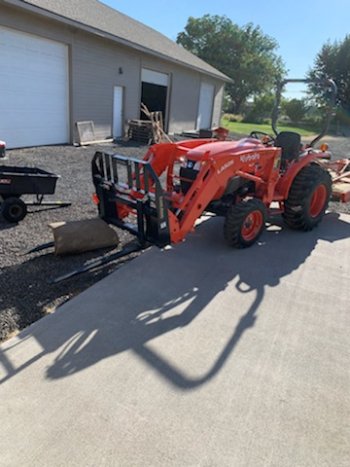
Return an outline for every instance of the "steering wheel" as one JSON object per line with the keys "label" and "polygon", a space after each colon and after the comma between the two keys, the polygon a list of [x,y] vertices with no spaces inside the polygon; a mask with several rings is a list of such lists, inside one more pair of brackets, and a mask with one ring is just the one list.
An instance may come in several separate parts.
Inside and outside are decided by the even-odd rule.
{"label": "steering wheel", "polygon": [[252,131],[249,136],[252,138],[260,140],[263,144],[270,145],[275,143],[275,138],[269,134],[265,132],[254,130],[256,131]]}

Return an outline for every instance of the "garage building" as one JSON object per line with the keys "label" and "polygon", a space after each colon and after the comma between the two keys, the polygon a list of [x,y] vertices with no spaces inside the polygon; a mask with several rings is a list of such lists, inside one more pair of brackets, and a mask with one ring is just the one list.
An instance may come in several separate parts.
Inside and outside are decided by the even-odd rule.
{"label": "garage building", "polygon": [[77,138],[74,122],[92,120],[95,126],[95,134],[98,139],[123,136],[128,120],[140,118],[140,105],[143,101],[150,109],[163,111],[165,129],[170,133],[213,127],[219,124],[224,86],[229,79],[220,72],[158,32],[96,0],[0,0],[0,84],[1,94],[0,139],[5,140],[9,148],[55,144],[74,143]]}

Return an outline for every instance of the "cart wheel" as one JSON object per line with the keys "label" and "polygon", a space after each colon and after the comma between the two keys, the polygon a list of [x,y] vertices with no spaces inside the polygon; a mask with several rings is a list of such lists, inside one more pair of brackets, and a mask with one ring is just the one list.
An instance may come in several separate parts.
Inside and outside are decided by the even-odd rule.
{"label": "cart wheel", "polygon": [[24,219],[27,213],[27,207],[25,203],[20,199],[15,197],[11,197],[4,200],[2,204],[2,214],[5,219],[9,222],[13,223],[17,223]]}

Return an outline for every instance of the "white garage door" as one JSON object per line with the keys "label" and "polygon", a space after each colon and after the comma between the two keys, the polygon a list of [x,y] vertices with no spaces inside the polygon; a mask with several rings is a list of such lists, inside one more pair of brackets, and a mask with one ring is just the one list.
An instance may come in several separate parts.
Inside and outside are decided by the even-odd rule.
{"label": "white garage door", "polygon": [[214,97],[214,93],[215,89],[213,85],[204,82],[201,84],[200,93],[197,121],[196,129],[210,129],[212,125],[212,116]]}
{"label": "white garage door", "polygon": [[68,106],[68,51],[66,45],[32,35],[22,33],[0,26],[0,139],[6,141],[8,148],[65,143],[69,141]]}
{"label": "white garage door", "polygon": [[168,86],[169,76],[168,74],[163,73],[151,70],[146,68],[142,68],[142,70],[141,81],[144,82],[158,85],[163,86]]}

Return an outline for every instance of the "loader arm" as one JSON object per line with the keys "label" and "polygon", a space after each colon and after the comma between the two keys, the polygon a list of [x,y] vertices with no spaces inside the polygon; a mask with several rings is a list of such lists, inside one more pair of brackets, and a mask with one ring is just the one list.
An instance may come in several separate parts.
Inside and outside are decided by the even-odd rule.
{"label": "loader arm", "polygon": [[267,206],[272,202],[276,185],[278,178],[279,169],[280,151],[275,149],[264,149],[261,156],[264,160],[264,166],[262,171],[257,164],[242,161],[249,160],[250,151],[243,152],[239,157],[229,154],[221,159],[210,158],[202,164],[202,167],[186,195],[178,206],[176,213],[176,219],[170,215],[170,225],[172,242],[176,243],[184,239],[189,232],[193,229],[196,221],[208,207],[209,204],[219,198],[224,194],[226,188],[234,177],[247,181],[253,182],[256,192],[261,194],[262,200]]}

